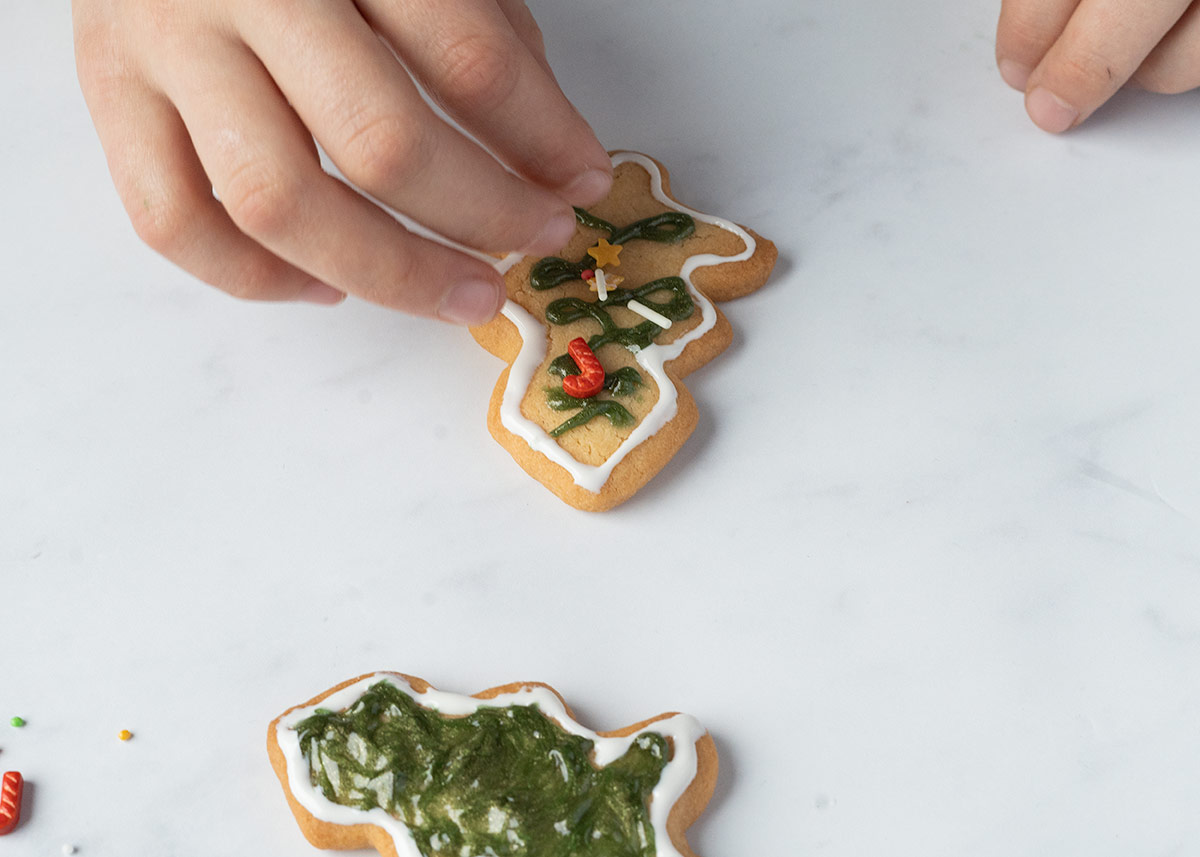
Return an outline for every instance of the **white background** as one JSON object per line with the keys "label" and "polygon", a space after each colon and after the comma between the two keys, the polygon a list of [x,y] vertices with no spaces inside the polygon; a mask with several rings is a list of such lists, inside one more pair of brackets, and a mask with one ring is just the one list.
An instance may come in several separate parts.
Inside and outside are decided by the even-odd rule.
{"label": "white background", "polygon": [[702,857],[760,854],[915,857],[1200,855],[1200,345],[1196,341],[1200,97],[1122,94],[1083,128],[1058,139],[1037,131],[993,68],[994,1],[536,2],[561,83],[609,146],[644,150],[666,162],[683,203],[748,224],[779,243],[781,264],[763,291],[726,307],[738,342],[688,381],[702,411],[698,431],[662,474],[628,504],[601,517],[571,510],[526,476],[485,431],[486,402],[502,365],[461,331],[351,301],[339,308],[241,304],[193,281],[141,245],[126,222],[74,80],[66,3],[5,2],[0,14],[0,770],[21,770],[31,783],[23,826],[0,842],[0,856],[53,855],[70,842],[85,856],[314,854],[298,833],[265,758],[265,726],[277,713],[343,679],[374,669],[401,669],[462,693],[521,678],[553,683],[592,728],[612,728],[673,708],[696,714],[714,733],[724,766],[715,799],[691,837]]}

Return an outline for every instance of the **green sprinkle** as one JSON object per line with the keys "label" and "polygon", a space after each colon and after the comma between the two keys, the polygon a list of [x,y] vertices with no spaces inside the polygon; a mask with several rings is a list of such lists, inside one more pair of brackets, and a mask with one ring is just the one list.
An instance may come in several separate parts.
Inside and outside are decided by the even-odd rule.
{"label": "green sprinkle", "polygon": [[26,721],[19,716],[13,716],[10,721],[10,723],[13,727],[20,728],[26,726]]}

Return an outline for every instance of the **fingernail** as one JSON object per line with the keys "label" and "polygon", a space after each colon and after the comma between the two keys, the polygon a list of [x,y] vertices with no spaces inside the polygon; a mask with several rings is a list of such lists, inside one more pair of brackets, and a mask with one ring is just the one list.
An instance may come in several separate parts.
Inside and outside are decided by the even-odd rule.
{"label": "fingernail", "polygon": [[559,251],[567,244],[574,235],[576,230],[576,221],[573,214],[564,213],[553,217],[533,240],[528,243],[523,252],[528,255],[547,254]]}
{"label": "fingernail", "polygon": [[301,288],[294,298],[298,301],[327,306],[337,304],[344,301],[346,294],[323,282],[316,280],[312,280]]}
{"label": "fingernail", "polygon": [[1002,78],[1010,87],[1023,92],[1026,87],[1031,71],[1029,67],[1010,59],[1000,59],[998,63],[998,68]]}
{"label": "fingernail", "polygon": [[483,323],[492,319],[498,311],[500,302],[500,291],[494,284],[484,281],[465,281],[452,288],[444,297],[436,313],[439,319],[452,323],[466,325]]}
{"label": "fingernail", "polygon": [[610,191],[612,184],[612,177],[610,172],[596,168],[592,168],[575,178],[562,192],[567,201],[573,204],[586,206],[602,200]]}
{"label": "fingernail", "polygon": [[1029,93],[1026,99],[1027,113],[1036,125],[1049,133],[1059,133],[1071,128],[1079,116],[1079,111],[1045,88],[1039,86]]}

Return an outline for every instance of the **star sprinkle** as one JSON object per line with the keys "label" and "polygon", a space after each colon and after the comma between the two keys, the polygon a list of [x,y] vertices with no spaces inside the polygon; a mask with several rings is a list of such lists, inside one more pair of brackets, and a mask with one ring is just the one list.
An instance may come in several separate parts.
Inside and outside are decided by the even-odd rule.
{"label": "star sprinkle", "polygon": [[584,272],[583,278],[589,285],[590,290],[597,293],[600,301],[603,302],[607,300],[609,287],[618,287],[625,279],[619,275],[606,275],[602,268],[597,267],[594,271],[589,270]]}
{"label": "star sprinkle", "polygon": [[610,244],[605,238],[600,238],[597,245],[588,249],[587,253],[596,260],[597,267],[602,267],[607,265],[620,266],[619,256],[620,252],[623,249],[621,244]]}

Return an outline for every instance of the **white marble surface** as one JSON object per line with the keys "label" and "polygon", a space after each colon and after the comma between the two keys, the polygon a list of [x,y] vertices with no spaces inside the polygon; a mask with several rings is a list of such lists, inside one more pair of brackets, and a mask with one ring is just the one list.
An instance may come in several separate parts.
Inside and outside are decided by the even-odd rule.
{"label": "white marble surface", "polygon": [[734,13],[686,1],[535,3],[563,84],[610,146],[648,150],[667,162],[684,202],[750,224],[779,242],[782,264],[765,290],[728,307],[738,344],[691,379],[702,422],[686,448],[638,498],[604,517],[571,511],[520,471],[485,431],[485,403],[501,365],[460,331],[354,303],[337,308],[241,305],[192,281],[140,245],[123,217],[74,81],[66,3],[0,4],[0,641],[0,770],[22,770],[32,784],[23,826],[0,842],[0,855],[144,855],[309,855],[264,758],[265,725],[277,713],[341,679],[377,668],[402,669],[461,692],[528,677],[557,685],[590,726],[607,729],[676,707],[698,715],[714,733],[724,762],[717,796],[692,836],[700,855],[988,856],[1200,855],[1200,415],[1197,266],[1200,98],[1123,94],[1078,132],[1056,139],[1034,129],[992,67],[993,0],[829,3],[751,0]]}

